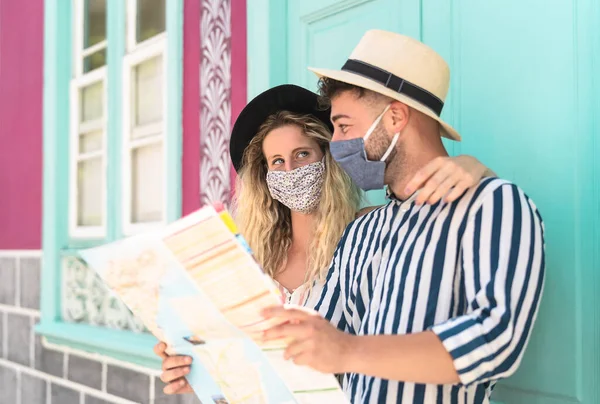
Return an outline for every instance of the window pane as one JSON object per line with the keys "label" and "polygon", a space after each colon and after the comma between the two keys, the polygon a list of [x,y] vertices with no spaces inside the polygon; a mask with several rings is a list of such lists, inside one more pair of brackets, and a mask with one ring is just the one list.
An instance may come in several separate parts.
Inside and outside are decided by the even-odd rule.
{"label": "window pane", "polygon": [[137,19],[136,40],[138,43],[150,38],[160,33],[165,31],[165,0],[137,0]]}
{"label": "window pane", "polygon": [[106,39],[106,0],[84,0],[84,49],[94,45]]}
{"label": "window pane", "polygon": [[103,144],[103,135],[101,131],[97,131],[88,133],[84,134],[81,134],[79,140],[79,153],[81,154],[88,153],[100,150]]}
{"label": "window pane", "polygon": [[106,47],[84,58],[83,63],[83,73],[89,72],[105,65],[106,65]]}
{"label": "window pane", "polygon": [[131,211],[132,215],[131,219],[132,223],[139,223],[160,221],[162,219],[163,205],[163,152],[162,143],[137,148],[132,151],[132,202]]}
{"label": "window pane", "polygon": [[103,188],[102,179],[103,174],[102,167],[102,157],[82,161],[78,163],[77,194],[77,226],[102,226],[102,221]]}
{"label": "window pane", "polygon": [[103,82],[99,81],[81,89],[81,122],[94,121],[92,120],[100,119],[103,115]]}
{"label": "window pane", "polygon": [[160,121],[162,118],[162,104],[163,100],[162,81],[162,57],[158,56],[142,63],[134,67],[134,82],[133,80],[135,102],[134,109],[134,126],[139,126]]}

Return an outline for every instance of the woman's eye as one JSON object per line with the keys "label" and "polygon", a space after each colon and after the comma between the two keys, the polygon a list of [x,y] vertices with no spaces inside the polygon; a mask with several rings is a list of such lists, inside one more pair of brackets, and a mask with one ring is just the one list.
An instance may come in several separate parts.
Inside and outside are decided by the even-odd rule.
{"label": "woman's eye", "polygon": [[283,159],[279,158],[276,159],[272,161],[272,165],[278,165],[283,164]]}
{"label": "woman's eye", "polygon": [[340,124],[339,127],[342,133],[345,134],[347,131],[348,125],[346,125]]}
{"label": "woman's eye", "polygon": [[304,151],[300,152],[297,155],[298,158],[304,158],[308,156],[309,154],[308,152]]}

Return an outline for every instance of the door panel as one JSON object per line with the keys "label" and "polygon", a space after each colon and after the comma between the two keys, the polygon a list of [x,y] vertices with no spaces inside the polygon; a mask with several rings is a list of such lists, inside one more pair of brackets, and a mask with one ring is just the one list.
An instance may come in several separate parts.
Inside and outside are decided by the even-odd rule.
{"label": "door panel", "polygon": [[307,66],[339,69],[347,59],[355,45],[360,39],[365,31],[374,27],[372,21],[378,21],[381,28],[395,31],[399,30],[399,22],[394,16],[398,14],[400,6],[397,1],[389,0],[375,0],[355,2],[345,7],[343,1],[328,1],[329,6],[322,7],[320,0],[290,1],[288,8],[288,24],[289,28],[288,39],[288,77],[291,82],[303,86],[312,90],[316,89],[316,78],[314,74],[307,70]]}

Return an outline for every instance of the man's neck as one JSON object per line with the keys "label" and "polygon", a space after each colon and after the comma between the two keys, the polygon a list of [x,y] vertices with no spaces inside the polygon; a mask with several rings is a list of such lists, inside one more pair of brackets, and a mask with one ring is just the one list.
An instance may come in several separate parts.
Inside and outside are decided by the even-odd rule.
{"label": "man's neck", "polygon": [[413,192],[406,192],[406,186],[416,173],[437,157],[447,157],[448,155],[440,139],[435,139],[432,141],[427,141],[427,137],[418,137],[416,143],[411,145],[406,145],[404,161],[397,161],[394,159],[390,164],[396,164],[396,167],[393,166],[389,167],[390,176],[392,177],[388,183],[389,189],[395,197],[401,200],[405,200],[409,198]]}

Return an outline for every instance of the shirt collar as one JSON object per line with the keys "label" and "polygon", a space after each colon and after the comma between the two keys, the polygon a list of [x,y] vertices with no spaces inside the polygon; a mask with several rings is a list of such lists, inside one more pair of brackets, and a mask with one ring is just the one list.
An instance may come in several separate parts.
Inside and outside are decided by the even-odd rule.
{"label": "shirt collar", "polygon": [[401,211],[405,212],[409,210],[413,205],[414,201],[420,190],[415,191],[414,193],[405,200],[402,200],[396,197],[392,192],[389,187],[386,187],[386,198],[391,201],[395,202],[396,204],[400,205]]}

